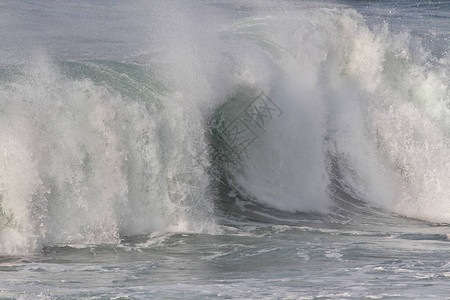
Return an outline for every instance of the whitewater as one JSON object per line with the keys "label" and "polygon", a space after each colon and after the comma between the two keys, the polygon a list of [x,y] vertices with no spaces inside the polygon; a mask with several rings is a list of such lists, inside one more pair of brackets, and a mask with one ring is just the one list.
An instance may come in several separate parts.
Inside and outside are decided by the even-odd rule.
{"label": "whitewater", "polygon": [[217,299],[443,299],[450,295],[450,57],[450,1],[189,1],[40,1],[3,1],[0,5],[0,255],[0,299]]}

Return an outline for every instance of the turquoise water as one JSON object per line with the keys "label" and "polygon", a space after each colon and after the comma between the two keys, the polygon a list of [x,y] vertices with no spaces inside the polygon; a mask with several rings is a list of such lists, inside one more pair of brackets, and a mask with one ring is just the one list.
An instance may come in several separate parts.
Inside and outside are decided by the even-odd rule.
{"label": "turquoise water", "polygon": [[0,299],[210,299],[445,299],[450,293],[449,237],[450,207],[450,138],[449,57],[450,3],[445,1],[387,2],[369,1],[319,2],[171,1],[165,3],[84,1],[58,2],[5,1],[0,4],[0,185]]}

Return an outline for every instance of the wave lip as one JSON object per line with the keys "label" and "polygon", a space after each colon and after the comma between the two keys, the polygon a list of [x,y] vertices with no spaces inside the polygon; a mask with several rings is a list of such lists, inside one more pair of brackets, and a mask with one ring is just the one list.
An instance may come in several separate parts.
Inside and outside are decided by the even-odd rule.
{"label": "wave lip", "polygon": [[[361,15],[350,9],[333,10],[312,8],[290,13],[242,19],[224,28],[220,34],[238,50],[231,50],[238,79],[251,91],[265,86],[271,98],[276,100],[285,112],[279,122],[275,120],[268,130],[257,139],[246,139],[252,143],[244,150],[245,154],[239,161],[239,168],[230,171],[230,181],[237,191],[273,208],[289,211],[311,211],[326,212],[335,205],[333,183],[338,182],[348,195],[371,206],[377,206],[404,216],[436,222],[449,222],[447,203],[450,196],[447,181],[450,174],[447,161],[449,145],[449,69],[444,57],[435,57],[407,33],[394,33],[386,26],[369,26]],[[239,51],[246,51],[249,44],[254,58],[248,58]]]}
{"label": "wave lip", "polygon": [[[232,192],[251,202],[257,209],[277,215],[303,213],[322,216],[343,211],[348,204],[350,211],[374,207],[406,216],[437,222],[449,222],[450,210],[449,119],[449,66],[447,53],[437,58],[408,33],[393,33],[387,25],[368,25],[363,16],[348,8],[330,9],[313,5],[268,11],[250,3],[244,17],[223,12],[230,6],[207,8],[197,4],[193,10],[182,3],[171,2],[167,4],[153,4],[168,16],[177,16],[167,21],[160,17],[151,22],[155,33],[152,50],[136,59],[103,61],[99,60],[53,63],[39,57],[26,65],[2,72],[0,79],[0,227],[0,251],[8,253],[28,252],[50,243],[118,243],[121,237],[159,230],[178,230],[215,233],[216,205]],[[222,187],[227,192],[226,196],[220,194]]]}

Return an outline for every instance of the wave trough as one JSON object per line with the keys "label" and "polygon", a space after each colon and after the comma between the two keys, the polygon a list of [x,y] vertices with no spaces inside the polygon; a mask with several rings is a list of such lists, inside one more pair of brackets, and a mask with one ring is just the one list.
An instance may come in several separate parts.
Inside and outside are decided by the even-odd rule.
{"label": "wave trough", "polygon": [[[449,54],[436,58],[407,33],[394,33],[386,26],[369,26],[361,15],[351,9],[297,8],[288,13],[261,9],[260,16],[228,20],[225,7],[213,8],[218,17],[207,30],[196,30],[202,23],[194,8],[159,5],[158,9],[182,18],[188,26],[152,23],[163,49],[122,61],[77,60],[73,61],[51,59],[43,55],[35,55],[25,64],[2,67],[0,73],[0,252],[10,254],[29,253],[47,244],[63,243],[117,243],[121,237],[154,231],[189,231],[214,233],[220,231],[216,211],[227,207],[216,203],[229,201],[231,191],[244,201],[254,201],[266,207],[291,212],[331,213],[336,206],[334,185],[338,182],[340,191],[348,197],[405,216],[436,222],[450,222],[450,137]],[[224,137],[215,136],[209,120],[217,114],[230,123],[236,115],[233,111],[221,112],[234,101],[245,101],[264,91],[284,113],[273,120],[231,165],[213,155],[225,145],[210,142]],[[169,25],[179,26],[180,32],[164,35]],[[227,194],[217,193],[218,182],[227,186]]]}

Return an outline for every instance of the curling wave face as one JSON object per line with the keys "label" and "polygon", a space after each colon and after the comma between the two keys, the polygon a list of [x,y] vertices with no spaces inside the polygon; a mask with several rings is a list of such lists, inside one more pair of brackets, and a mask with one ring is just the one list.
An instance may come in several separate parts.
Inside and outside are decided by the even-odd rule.
{"label": "curling wave face", "polygon": [[[218,231],[215,208],[228,209],[218,203],[239,199],[282,211],[329,214],[339,208],[339,200],[357,201],[409,217],[440,222],[450,222],[450,136],[449,55],[432,56],[409,34],[391,32],[387,26],[369,26],[361,15],[351,9],[296,7],[287,12],[249,6],[249,10],[258,11],[257,16],[229,17],[229,7],[187,7],[179,3],[156,5],[160,13],[172,16],[171,21],[159,19],[149,25],[157,37],[151,40],[157,45],[150,53],[132,59],[107,61],[50,59],[45,55],[35,55],[25,64],[6,65],[0,72],[0,253],[28,253],[48,243],[116,243],[123,236],[159,230],[176,230],[214,233]],[[227,126],[240,119],[251,134],[251,141],[237,151],[213,120],[219,118]],[[261,103],[253,105],[262,91],[271,110],[261,111]],[[252,113],[266,125],[247,123]],[[226,186],[226,193],[216,192],[221,184]],[[217,157],[223,150],[231,155]],[[205,20],[199,14],[212,16]],[[204,22],[211,22],[205,31]]]}

